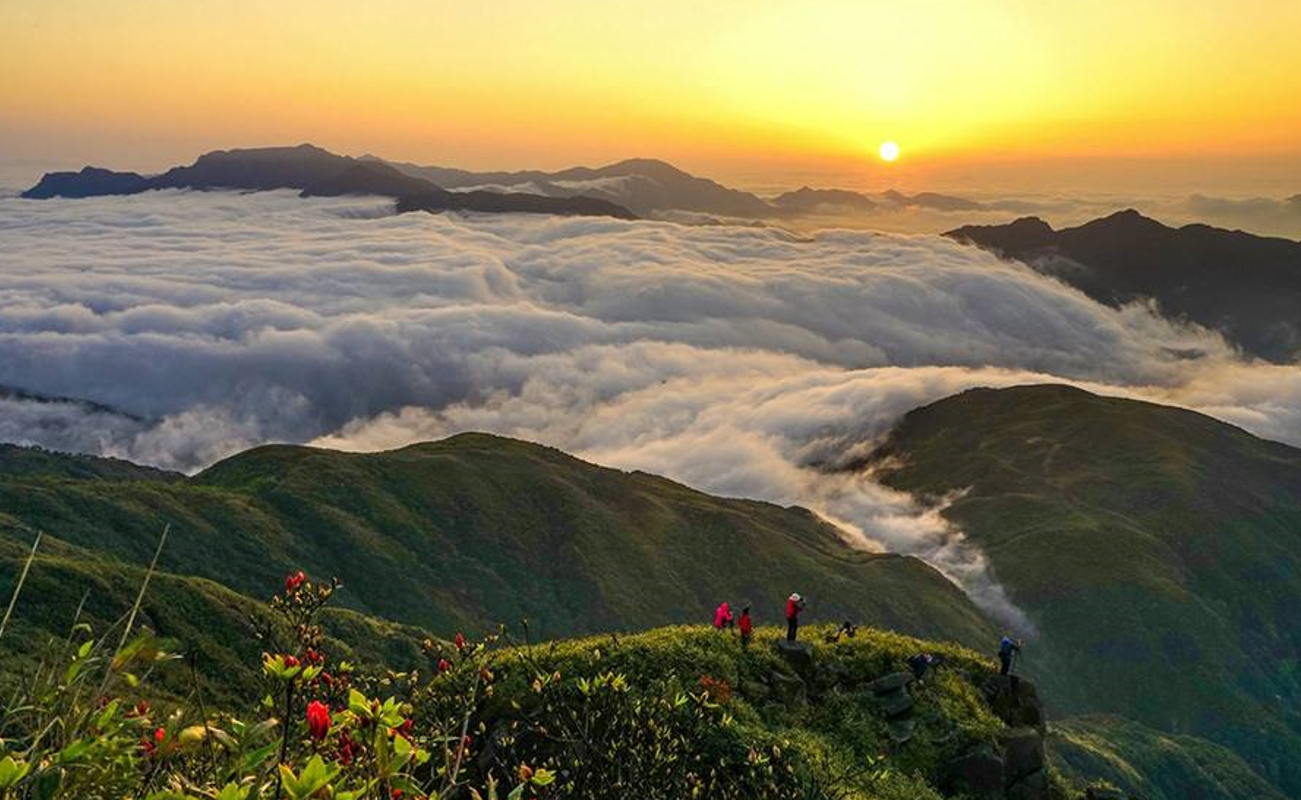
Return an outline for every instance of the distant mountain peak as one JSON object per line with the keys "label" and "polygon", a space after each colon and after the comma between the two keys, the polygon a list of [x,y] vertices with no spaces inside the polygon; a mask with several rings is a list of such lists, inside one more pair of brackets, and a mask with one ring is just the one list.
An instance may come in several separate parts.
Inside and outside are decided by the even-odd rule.
{"label": "distant mountain peak", "polygon": [[1220,331],[1226,338],[1253,355],[1278,362],[1292,362],[1301,356],[1301,323],[1296,310],[1301,307],[1301,243],[1195,224],[1174,229],[1131,208],[1074,227],[1055,230],[1038,218],[1023,218],[1006,225],[963,226],[944,235],[1012,257],[1066,282],[1100,302],[1117,306],[1144,298],[1154,299],[1166,314]]}

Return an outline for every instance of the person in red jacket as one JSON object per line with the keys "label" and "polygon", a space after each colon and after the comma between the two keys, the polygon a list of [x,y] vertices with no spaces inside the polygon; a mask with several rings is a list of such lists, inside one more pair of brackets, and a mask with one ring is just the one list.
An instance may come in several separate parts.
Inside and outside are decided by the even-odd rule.
{"label": "person in red jacket", "polygon": [[748,647],[752,638],[752,631],[753,627],[750,609],[750,606],[744,607],[738,620],[737,625],[740,635],[740,640],[743,647]]}
{"label": "person in red jacket", "polygon": [[786,617],[788,625],[786,640],[792,642],[796,641],[799,623],[799,615],[803,610],[805,606],[805,602],[801,595],[797,593],[792,593],[787,600],[786,609]]}
{"label": "person in red jacket", "polygon": [[721,630],[732,627],[734,623],[733,616],[728,601],[723,601],[717,608],[715,612],[713,624],[716,629]]}

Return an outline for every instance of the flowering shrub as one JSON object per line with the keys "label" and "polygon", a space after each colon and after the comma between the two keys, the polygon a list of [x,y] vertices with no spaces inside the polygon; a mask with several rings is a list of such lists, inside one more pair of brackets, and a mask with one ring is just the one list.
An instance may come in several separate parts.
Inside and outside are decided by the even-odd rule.
{"label": "flowering shrub", "polygon": [[500,632],[477,640],[458,632],[451,642],[423,641],[429,672],[368,672],[329,655],[318,617],[339,586],[291,573],[255,627],[264,650],[260,664],[265,696],[236,713],[206,707],[199,687],[185,702],[150,700],[149,675],[180,661],[147,632],[137,633],[114,653],[83,624],[52,652],[25,694],[11,701],[0,724],[0,800],[131,798],[150,800],[419,800],[468,797],[474,800],[548,800],[561,797],[718,798],[802,795],[801,774],[775,744],[743,743],[731,733],[730,683],[709,677],[681,684],[674,676],[636,686],[616,670],[568,676],[538,661],[530,647],[509,647]]}

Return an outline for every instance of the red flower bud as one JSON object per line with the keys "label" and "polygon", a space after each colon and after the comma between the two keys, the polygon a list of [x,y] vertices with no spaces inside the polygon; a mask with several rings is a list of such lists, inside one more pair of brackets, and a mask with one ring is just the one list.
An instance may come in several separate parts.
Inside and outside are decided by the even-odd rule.
{"label": "red flower bud", "polygon": [[437,666],[440,673],[446,672],[451,669],[451,664],[444,658],[439,660]]}
{"label": "red flower bud", "polygon": [[161,744],[165,741],[167,733],[164,727],[158,727],[154,733],[154,739],[156,743]]}
{"label": "red flower bud", "polygon": [[284,660],[287,667],[296,667],[300,664],[299,660],[296,656],[289,654],[291,655],[285,655]]}
{"label": "red flower bud", "polygon": [[328,706],[318,701],[312,701],[306,708],[306,718],[310,734],[313,739],[319,741],[323,739],[328,735],[331,724],[330,712]]}
{"label": "red flower bud", "polygon": [[466,644],[466,640],[464,636],[461,632],[457,632],[454,639],[454,643],[458,650],[464,650]]}
{"label": "red flower bud", "polygon": [[288,575],[285,580],[285,589],[287,593],[292,593],[297,591],[302,585],[306,579],[303,571],[301,571]]}

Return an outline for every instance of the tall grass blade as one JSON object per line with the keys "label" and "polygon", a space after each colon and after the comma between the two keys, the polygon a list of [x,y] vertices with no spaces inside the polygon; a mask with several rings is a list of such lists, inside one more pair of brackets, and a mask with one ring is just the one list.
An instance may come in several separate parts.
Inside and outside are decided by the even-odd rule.
{"label": "tall grass blade", "polygon": [[[125,647],[134,625],[136,617],[141,606],[151,578],[155,571],[170,530],[170,522],[164,528],[152,559],[142,582],[133,606],[130,611],[117,648],[113,652],[114,659]],[[105,674],[98,693],[103,695],[112,674],[111,660],[109,667],[105,670]]]}
{"label": "tall grass blade", "polygon": [[38,531],[30,551],[10,599],[8,606],[2,620],[0,620],[0,638],[2,638],[6,629],[38,549],[43,533]]}

